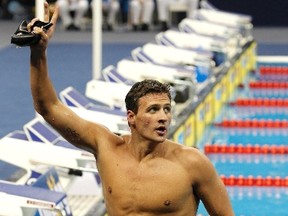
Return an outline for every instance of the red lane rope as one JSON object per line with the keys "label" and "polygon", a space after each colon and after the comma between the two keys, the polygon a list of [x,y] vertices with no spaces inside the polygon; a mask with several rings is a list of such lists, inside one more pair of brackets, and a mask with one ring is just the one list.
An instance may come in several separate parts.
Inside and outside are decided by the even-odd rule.
{"label": "red lane rope", "polygon": [[288,128],[288,120],[268,120],[262,119],[264,120],[258,119],[242,119],[238,120],[223,120],[222,122],[218,123],[214,123],[215,126],[220,127],[230,128],[234,127],[241,128]]}
{"label": "red lane rope", "polygon": [[239,98],[235,101],[230,103],[230,105],[235,106],[247,106],[264,107],[262,106],[269,107],[273,106],[282,107],[288,107],[288,99],[278,98]]}
{"label": "red lane rope", "polygon": [[259,176],[253,177],[255,176],[249,176],[245,177],[240,175],[238,176],[234,176],[232,175],[228,176],[222,175],[221,178],[225,185],[228,186],[254,186],[273,187],[288,187],[288,176],[283,178],[279,177],[280,176],[273,177],[269,176],[265,177]]}
{"label": "red lane rope", "polygon": [[253,89],[256,88],[261,88],[259,89],[266,88],[264,89],[270,88],[275,89],[273,88],[278,89],[284,89],[288,88],[288,82],[279,82],[263,81],[254,81],[249,83],[249,87]]}
{"label": "red lane rope", "polygon": [[261,66],[259,69],[260,74],[265,75],[269,74],[282,75],[288,75],[288,67],[278,66]]}
{"label": "red lane rope", "polygon": [[206,144],[204,147],[204,153],[207,154],[220,154],[218,153],[225,154],[288,154],[288,146],[284,145],[251,145],[249,144],[244,146],[241,144],[236,145],[234,144],[227,145],[223,144]]}

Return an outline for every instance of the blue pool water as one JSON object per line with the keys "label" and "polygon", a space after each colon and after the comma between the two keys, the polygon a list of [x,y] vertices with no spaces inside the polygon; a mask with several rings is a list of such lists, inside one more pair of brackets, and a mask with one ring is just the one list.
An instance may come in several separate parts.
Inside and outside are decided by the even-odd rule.
{"label": "blue pool water", "polygon": [[[288,188],[266,187],[227,187],[228,192],[230,196],[233,208],[236,216],[286,216],[288,211]],[[202,203],[199,205],[198,215],[207,216],[208,215]]]}
{"label": "blue pool water", "polygon": [[[288,215],[288,187],[270,187],[226,186],[236,216],[284,216]],[[210,154],[207,155],[212,163],[215,167],[219,175],[223,175],[228,176],[232,175],[237,176],[241,175],[245,177],[250,176],[256,177],[261,176],[264,178],[268,176],[284,178],[288,176],[288,158],[287,154],[280,155],[260,154]],[[205,144],[224,144],[229,145],[233,144],[237,145],[241,144],[244,146],[248,144],[255,145],[288,145],[288,128],[260,128],[227,128],[211,126],[205,130],[202,140],[197,143],[200,150],[204,149]],[[288,107],[241,107],[224,105],[219,115],[215,118],[215,122],[220,123],[223,119],[234,120],[243,120],[247,119],[266,120],[288,120]],[[273,90],[269,89],[250,89],[246,86],[245,88],[237,89],[231,98],[231,102],[239,98],[288,98],[288,89],[282,89]],[[209,216],[202,203],[200,203],[198,214],[200,216]],[[253,78],[261,80],[270,80],[265,77],[258,76]],[[288,81],[287,76],[284,81]],[[248,77],[247,83],[250,81]]]}
{"label": "blue pool water", "polygon": [[288,119],[288,108],[286,107],[237,107],[233,107],[225,106],[222,111],[221,115],[218,116],[216,120],[217,122],[223,119],[232,119],[236,120],[245,119],[256,119],[261,120],[259,119],[269,120],[284,119]]}
{"label": "blue pool water", "polygon": [[286,128],[282,129],[264,128],[266,129],[248,128],[230,128],[214,127],[212,126],[204,132],[203,139],[198,143],[199,148],[203,148],[203,145],[208,144],[224,144],[228,145],[233,144],[241,144],[244,146],[249,144],[254,145],[258,144],[259,145],[288,145],[288,131]]}
{"label": "blue pool water", "polygon": [[245,145],[249,144],[256,145],[254,144],[264,145],[268,144],[269,145],[288,145],[288,134],[269,134],[263,133],[263,131],[255,130],[248,131],[247,133],[228,133],[222,129],[222,131],[219,130],[212,135],[211,144],[227,144],[231,143],[236,144],[241,144]]}

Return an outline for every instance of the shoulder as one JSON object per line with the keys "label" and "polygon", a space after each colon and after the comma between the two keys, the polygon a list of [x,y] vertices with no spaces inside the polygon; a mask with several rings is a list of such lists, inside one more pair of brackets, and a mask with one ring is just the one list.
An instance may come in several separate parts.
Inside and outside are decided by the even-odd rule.
{"label": "shoulder", "polygon": [[179,144],[172,141],[168,141],[168,143],[170,150],[170,154],[175,157],[184,162],[190,162],[188,163],[195,161],[195,162],[199,161],[207,159],[206,158],[206,157],[198,148],[194,147],[190,147]]}
{"label": "shoulder", "polygon": [[190,147],[171,142],[172,149],[171,154],[174,160],[182,166],[187,172],[190,176],[192,178],[196,181],[198,180],[201,181],[201,178],[209,178],[209,175],[214,175],[215,170],[213,165],[207,156],[202,152],[198,149],[194,147]]}

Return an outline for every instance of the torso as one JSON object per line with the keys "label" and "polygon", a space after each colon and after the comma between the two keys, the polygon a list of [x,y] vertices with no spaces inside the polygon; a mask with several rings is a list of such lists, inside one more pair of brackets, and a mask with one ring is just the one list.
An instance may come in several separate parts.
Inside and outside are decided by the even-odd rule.
{"label": "torso", "polygon": [[195,215],[197,210],[198,202],[193,193],[192,184],[187,170],[179,161],[174,152],[179,152],[182,146],[168,142],[177,150],[170,153],[165,157],[157,157],[144,160],[140,162],[135,159],[127,149],[126,142],[122,145],[116,146],[105,145],[105,154],[101,154],[102,149],[99,149],[100,154],[98,155],[97,164],[101,176],[103,187],[103,191],[109,216],[147,215],[151,216],[162,215]]}

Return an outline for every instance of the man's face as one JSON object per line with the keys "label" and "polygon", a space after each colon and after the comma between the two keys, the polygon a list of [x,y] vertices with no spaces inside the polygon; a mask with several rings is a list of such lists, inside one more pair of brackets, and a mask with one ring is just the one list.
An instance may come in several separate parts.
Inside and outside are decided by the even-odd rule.
{"label": "man's face", "polygon": [[130,123],[131,127],[133,127],[137,132],[139,136],[154,142],[163,142],[167,137],[168,132],[168,128],[170,124],[172,116],[171,113],[171,103],[167,94],[149,94],[139,99],[138,104],[138,110],[137,115],[131,111],[128,112],[128,119]]}

